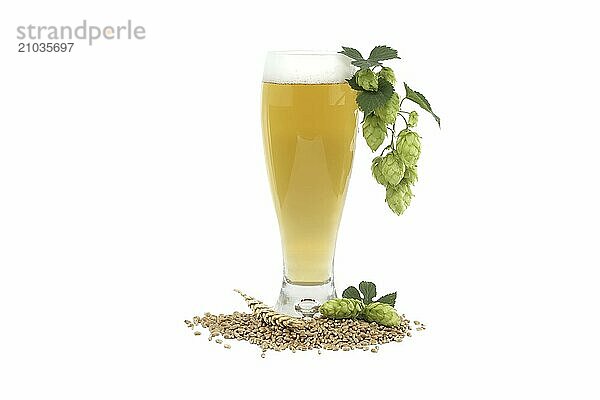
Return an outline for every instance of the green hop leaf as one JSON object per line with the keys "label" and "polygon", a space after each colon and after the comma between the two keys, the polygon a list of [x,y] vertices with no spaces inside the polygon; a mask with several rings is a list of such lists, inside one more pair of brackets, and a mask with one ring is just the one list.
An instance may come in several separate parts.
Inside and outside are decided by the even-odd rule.
{"label": "green hop leaf", "polygon": [[378,299],[377,302],[388,304],[393,307],[395,306],[396,299],[397,295],[397,292],[392,292],[394,293],[390,293],[383,296]]}
{"label": "green hop leaf", "polygon": [[394,186],[399,184],[402,179],[404,175],[405,170],[405,166],[403,162],[393,153],[388,153],[382,160],[380,164],[381,175],[382,175],[384,182],[383,184],[386,186],[390,185]]}
{"label": "green hop leaf", "polygon": [[363,302],[359,300],[347,298],[335,298],[327,301],[320,306],[319,311],[325,318],[340,319],[355,318],[363,312],[364,306]]}
{"label": "green hop leaf", "polygon": [[351,64],[361,69],[369,69],[369,68],[382,65],[379,62],[371,60],[366,60],[362,59],[364,60],[357,60],[351,61]]}
{"label": "green hop leaf", "polygon": [[372,151],[376,151],[381,145],[386,137],[386,133],[387,129],[385,124],[380,118],[373,114],[366,116],[363,122],[362,127],[363,135],[368,145]]}
{"label": "green hop leaf", "polygon": [[359,86],[356,80],[356,74],[350,79],[345,80],[347,81],[347,82],[351,88],[357,91],[362,91],[363,89],[363,88]]}
{"label": "green hop leaf", "polygon": [[383,158],[381,157],[375,157],[372,162],[372,168],[371,166],[373,176],[378,183],[382,185],[386,185],[387,181],[384,177],[382,172],[381,169],[381,165]]}
{"label": "green hop leaf", "polygon": [[369,115],[376,109],[383,106],[390,98],[394,92],[394,88],[390,83],[383,79],[378,79],[378,87],[376,91],[361,91],[357,96],[356,101],[361,111],[363,111],[365,115]]}
{"label": "green hop leaf", "polygon": [[372,70],[368,69],[362,69],[357,71],[355,75],[356,77],[356,81],[360,87],[362,87],[364,90],[375,91],[378,89],[378,79],[376,75]]}
{"label": "green hop leaf", "polygon": [[423,109],[429,112],[434,118],[441,128],[440,118],[433,112],[431,107],[425,96],[420,93],[413,90],[405,83],[404,83],[406,94],[406,98],[407,98],[417,104]]}
{"label": "green hop leaf", "polygon": [[415,166],[407,167],[406,166],[403,178],[401,182],[408,185],[413,185],[417,182],[418,178],[417,173],[417,168],[415,164]]}
{"label": "green hop leaf", "polygon": [[413,195],[409,185],[401,182],[398,186],[388,186],[386,189],[386,201],[389,207],[395,214],[399,215],[403,214],[410,204]]}
{"label": "green hop leaf", "polygon": [[373,48],[370,54],[368,59],[372,61],[381,61],[399,58],[398,55],[397,50],[391,48],[387,46],[380,45]]}
{"label": "green hop leaf", "polygon": [[361,295],[360,294],[357,288],[353,286],[350,286],[344,290],[341,297],[346,298],[353,299],[362,301]]}
{"label": "green hop leaf", "polygon": [[397,142],[396,149],[397,153],[406,166],[415,166],[420,156],[421,151],[421,147],[420,138],[417,133],[414,132],[407,129],[401,131],[398,137]]}
{"label": "green hop leaf", "polygon": [[364,319],[369,322],[375,322],[382,325],[390,327],[398,326],[401,323],[402,319],[391,305],[379,302],[375,302],[368,304],[364,307],[363,314]]}
{"label": "green hop leaf", "polygon": [[394,92],[386,103],[381,107],[375,109],[373,113],[379,117],[387,124],[393,124],[396,120],[399,109],[400,102],[398,94]]}
{"label": "green hop leaf", "polygon": [[359,51],[353,48],[347,47],[342,46],[343,51],[338,52],[347,56],[355,60],[361,60],[364,58],[363,57]]}
{"label": "green hop leaf", "polygon": [[417,125],[418,121],[418,113],[415,111],[411,111],[413,112],[410,112],[408,120],[408,126],[410,127],[414,127]]}
{"label": "green hop leaf", "polygon": [[363,294],[363,298],[364,304],[368,304],[372,302],[372,300],[376,295],[376,286],[373,282],[362,281],[359,285],[359,289],[362,294]]}
{"label": "green hop leaf", "polygon": [[393,85],[396,83],[396,78],[394,73],[392,69],[388,67],[382,67],[380,71],[378,73],[378,77],[384,79]]}
{"label": "green hop leaf", "polygon": [[380,61],[397,58],[397,51],[386,46],[376,46],[371,52],[368,59],[365,59],[359,51],[353,48],[342,46],[343,51],[338,52],[345,55],[352,59],[351,64],[361,69],[368,69],[377,66],[381,66]]}

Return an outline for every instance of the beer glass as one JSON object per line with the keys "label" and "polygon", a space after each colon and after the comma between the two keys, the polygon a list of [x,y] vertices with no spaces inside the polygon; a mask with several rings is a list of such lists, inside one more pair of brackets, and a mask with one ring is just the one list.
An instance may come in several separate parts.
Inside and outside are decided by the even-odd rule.
{"label": "beer glass", "polygon": [[333,273],[335,245],[349,180],[354,153],[357,122],[356,92],[345,81],[353,75],[355,69],[348,58],[338,53],[289,51],[267,53],[262,86],[262,124],[264,149],[273,200],[278,219],[283,253],[283,282],[276,309],[286,315],[307,316],[315,313],[323,302],[335,296]]}

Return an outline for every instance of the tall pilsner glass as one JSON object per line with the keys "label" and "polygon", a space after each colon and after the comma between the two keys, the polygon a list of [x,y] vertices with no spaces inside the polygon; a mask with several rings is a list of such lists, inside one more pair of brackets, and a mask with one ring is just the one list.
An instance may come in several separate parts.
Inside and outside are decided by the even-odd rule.
{"label": "tall pilsner glass", "polygon": [[264,71],[262,94],[262,119],[264,150],[272,194],[279,223],[283,254],[284,272],[282,288],[276,307],[279,312],[291,315],[312,315],[321,303],[335,296],[333,269],[335,246],[354,154],[357,119],[356,92],[344,81],[353,75],[354,68],[346,57],[337,53],[305,52],[268,52]]}

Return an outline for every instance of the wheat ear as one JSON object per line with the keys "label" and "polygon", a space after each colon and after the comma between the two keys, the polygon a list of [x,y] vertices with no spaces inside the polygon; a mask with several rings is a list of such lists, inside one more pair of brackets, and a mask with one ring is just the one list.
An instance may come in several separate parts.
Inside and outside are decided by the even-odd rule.
{"label": "wheat ear", "polygon": [[276,325],[289,328],[301,328],[305,326],[305,323],[299,318],[293,317],[283,314],[277,312],[267,305],[252,297],[247,295],[236,288],[235,292],[239,293],[244,299],[251,310],[252,310],[253,314],[266,323],[272,325]]}

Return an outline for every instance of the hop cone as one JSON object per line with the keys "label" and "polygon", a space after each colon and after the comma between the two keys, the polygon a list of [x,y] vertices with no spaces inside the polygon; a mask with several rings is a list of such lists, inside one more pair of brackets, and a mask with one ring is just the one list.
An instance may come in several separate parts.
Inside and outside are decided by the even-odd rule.
{"label": "hop cone", "polygon": [[372,162],[372,174],[375,179],[379,184],[384,185],[387,183],[382,173],[381,169],[381,165],[383,158],[381,157],[375,157]]}
{"label": "hop cone", "polygon": [[394,73],[392,69],[388,67],[382,67],[380,71],[378,72],[378,76],[384,79],[393,85],[396,83],[396,78]]}
{"label": "hop cone", "polygon": [[386,201],[389,207],[395,214],[399,215],[403,214],[403,213],[410,204],[412,197],[412,192],[409,185],[405,183],[401,182],[398,186],[388,186],[386,189]]}
{"label": "hop cone", "polygon": [[377,150],[381,145],[385,139],[387,130],[385,122],[375,115],[372,114],[365,117],[362,127],[363,135],[368,145],[371,149],[373,151]]}
{"label": "hop cone", "polygon": [[413,127],[417,125],[418,121],[418,113],[414,111],[413,111],[409,113],[408,125],[409,127]]}
{"label": "hop cone", "polygon": [[405,166],[401,160],[393,153],[388,153],[382,160],[380,164],[380,168],[382,176],[385,182],[384,185],[392,185],[394,186],[399,184],[404,175],[405,170]]}
{"label": "hop cone", "polygon": [[413,185],[417,182],[418,178],[417,173],[417,169],[416,165],[411,167],[406,167],[405,172],[403,178],[401,182],[406,184]]}
{"label": "hop cone", "polygon": [[384,105],[374,110],[374,114],[380,118],[387,124],[392,124],[396,121],[397,115],[399,111],[399,106],[400,102],[398,94],[395,91],[392,95]]}
{"label": "hop cone", "polygon": [[404,163],[408,166],[414,166],[417,162],[419,158],[421,151],[420,137],[415,132],[408,130],[403,130],[399,135],[396,148],[398,154]]}
{"label": "hop cone", "polygon": [[343,298],[337,298],[326,301],[319,309],[320,313],[324,316],[328,318],[338,319],[355,318],[364,310],[364,304],[360,301],[355,299]]}
{"label": "hop cone", "polygon": [[362,69],[356,72],[356,80],[359,86],[366,90],[371,91],[376,91],[378,88],[378,81],[377,77],[373,71],[367,68],[368,69]]}
{"label": "hop cone", "polygon": [[375,322],[382,325],[390,327],[398,326],[402,320],[396,311],[391,305],[383,303],[378,302],[374,302],[365,306],[363,314],[364,319],[369,322]]}

